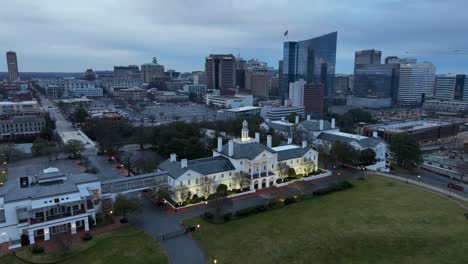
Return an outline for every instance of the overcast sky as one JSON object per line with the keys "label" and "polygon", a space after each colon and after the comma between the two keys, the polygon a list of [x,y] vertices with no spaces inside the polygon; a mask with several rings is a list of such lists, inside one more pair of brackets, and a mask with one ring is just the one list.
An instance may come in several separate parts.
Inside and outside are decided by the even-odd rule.
{"label": "overcast sky", "polygon": [[[78,1],[50,0],[1,0],[0,17],[0,71],[6,71],[5,52],[9,49],[17,52],[20,71],[70,71],[81,72],[88,68],[97,70],[112,69],[113,65],[141,64],[150,61],[154,55],[167,68],[182,71],[200,70],[204,68],[204,57],[211,53],[231,53],[247,59],[254,58],[265,61],[276,68],[282,56],[283,31],[289,30],[289,40],[302,40],[338,30],[337,72],[352,73],[354,51],[364,49],[375,48],[383,51],[383,57],[392,55],[407,56],[406,50],[468,50],[468,17],[465,0],[312,0],[138,0],[82,0]],[[419,59],[432,61],[436,65],[438,73],[468,73],[468,55],[410,55]]]}

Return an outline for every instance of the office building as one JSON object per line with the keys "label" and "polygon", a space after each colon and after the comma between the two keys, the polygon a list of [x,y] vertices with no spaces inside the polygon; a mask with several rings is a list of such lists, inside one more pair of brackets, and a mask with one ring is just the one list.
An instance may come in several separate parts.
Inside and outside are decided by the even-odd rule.
{"label": "office building", "polygon": [[267,105],[269,106],[267,106],[262,107],[262,109],[261,114],[262,118],[270,120],[279,120],[284,119],[291,115],[305,116],[305,111],[304,107],[284,106],[280,106],[276,107]]}
{"label": "office building", "polygon": [[206,94],[207,90],[207,89],[206,85],[202,85],[198,84],[199,85],[193,84],[187,84],[183,86],[183,91],[189,93],[194,93],[200,96],[204,96]]}
{"label": "office building", "polygon": [[349,89],[350,91],[350,76],[348,75],[336,75],[335,78],[334,96],[337,97],[346,97],[348,94]]}
{"label": "office building", "polygon": [[444,100],[454,100],[455,98],[455,89],[457,80],[457,76],[455,75],[450,74],[447,74],[443,75],[437,75],[435,81],[435,96],[433,96],[437,99]]}
{"label": "office building", "polygon": [[325,35],[310,39],[296,42],[292,41],[284,42],[282,70],[281,74],[283,79],[282,84],[280,85],[278,97],[281,99],[288,99],[288,93],[289,83],[293,82],[300,79],[304,79],[309,84],[314,84],[323,83],[325,90],[325,97],[329,98],[333,97],[335,71],[337,36],[337,32],[333,32]]}
{"label": "office building", "polygon": [[324,112],[324,85],[320,83],[318,84],[306,84],[304,85],[303,94],[303,106],[304,104],[306,114],[312,114],[316,116],[322,116]]}
{"label": "office building", "polygon": [[468,77],[464,74],[460,74],[456,75],[456,81],[454,99],[456,100],[460,100],[467,101],[468,103]]}
{"label": "office building", "polygon": [[464,111],[468,111],[468,101],[452,100],[440,100],[435,99],[431,100],[426,100],[423,104],[423,110],[425,110],[431,112],[443,112],[456,113],[460,113]]}
{"label": "office building", "polygon": [[306,84],[305,80],[301,79],[297,80],[297,81],[289,83],[289,104],[292,106],[299,107],[304,106],[304,85]]}
{"label": "office building", "polygon": [[7,116],[28,115],[39,114],[41,110],[39,105],[37,101],[33,100],[35,101],[26,101],[12,102],[10,101],[0,102],[0,116],[5,117],[3,116]]}
{"label": "office building", "polygon": [[96,78],[96,73],[91,69],[87,69],[84,74],[84,80],[89,81],[94,81]]}
{"label": "office building", "polygon": [[359,67],[361,65],[373,65],[371,64],[377,65],[381,64],[381,56],[382,52],[372,49],[369,50],[355,51],[355,62],[354,67],[355,69]]}
{"label": "office building", "polygon": [[209,90],[215,89],[219,90],[230,89],[234,89],[236,86],[236,61],[235,57],[231,54],[210,54],[205,61],[205,71],[207,78],[207,86]]}
{"label": "office building", "polygon": [[158,65],[157,58],[153,56],[153,59],[151,63],[146,63],[142,65],[141,66],[141,70],[144,82],[148,84],[151,82],[153,77],[165,76],[164,66],[159,64]]}
{"label": "office building", "polygon": [[7,63],[8,71],[8,80],[11,82],[15,81],[19,79],[18,66],[17,57],[16,53],[12,51],[8,51],[6,54]]}
{"label": "office building", "polygon": [[22,139],[33,138],[39,135],[43,130],[45,126],[45,119],[41,116],[33,115],[31,116],[12,116],[6,119],[0,119],[0,140],[11,140]]}
{"label": "office building", "polygon": [[436,68],[433,64],[429,62],[425,62],[419,63],[408,63],[400,64],[399,79],[399,83],[397,99],[397,104],[404,106],[416,106],[421,105],[425,98],[432,97],[434,93],[435,75]]}
{"label": "office building", "polygon": [[245,90],[253,95],[257,97],[264,98],[269,98],[270,82],[270,75],[266,69],[255,69],[251,70],[245,70]]}
{"label": "office building", "polygon": [[127,66],[114,66],[114,71],[113,69],[114,77],[117,78],[123,78],[121,79],[128,78],[134,78],[138,79],[142,78],[141,75],[141,73],[138,65],[129,65]]}
{"label": "office building", "polygon": [[137,87],[132,87],[134,88],[130,88],[120,89],[115,91],[114,95],[122,98],[129,101],[134,101],[134,102],[146,100],[147,98],[147,91],[148,90]]}
{"label": "office building", "polygon": [[236,94],[232,96],[224,95],[207,94],[206,97],[206,103],[207,105],[211,105],[220,108],[224,108],[226,109],[244,107],[249,106],[253,106],[253,95]]}
{"label": "office building", "polygon": [[193,84],[196,85],[205,85],[207,84],[207,80],[206,73],[203,71],[197,71],[192,73],[193,77]]}

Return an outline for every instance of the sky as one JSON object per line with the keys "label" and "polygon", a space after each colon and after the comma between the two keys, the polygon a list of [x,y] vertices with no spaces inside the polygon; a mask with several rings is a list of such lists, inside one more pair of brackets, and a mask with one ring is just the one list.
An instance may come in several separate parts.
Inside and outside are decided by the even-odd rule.
{"label": "sky", "polygon": [[283,54],[284,31],[288,30],[290,41],[307,39],[338,30],[336,73],[349,73],[353,72],[354,51],[374,48],[382,51],[384,57],[394,55],[402,57],[412,57],[433,62],[437,68],[437,73],[468,73],[468,55],[438,54],[406,54],[406,51],[446,51],[459,50],[468,51],[468,19],[465,0],[300,0],[83,0],[78,1],[48,0],[0,0],[0,71],[6,71],[5,51],[16,50],[20,72],[81,72],[89,68],[96,70],[112,70],[114,65],[142,64],[149,61],[154,57],[167,68],[184,72],[204,69],[204,60],[207,55],[217,53],[231,53],[244,59],[257,58],[276,68]]}

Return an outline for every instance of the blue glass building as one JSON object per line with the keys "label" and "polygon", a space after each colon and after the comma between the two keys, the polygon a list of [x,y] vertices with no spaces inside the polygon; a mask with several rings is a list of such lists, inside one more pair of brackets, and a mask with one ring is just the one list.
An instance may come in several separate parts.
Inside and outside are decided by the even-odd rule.
{"label": "blue glass building", "polygon": [[334,85],[337,39],[337,32],[334,32],[311,39],[296,42],[290,41],[284,42],[283,63],[283,80],[279,88],[278,95],[281,99],[288,99],[288,91],[289,83],[303,78],[309,84],[316,84],[323,83],[326,97],[331,98],[334,94]]}

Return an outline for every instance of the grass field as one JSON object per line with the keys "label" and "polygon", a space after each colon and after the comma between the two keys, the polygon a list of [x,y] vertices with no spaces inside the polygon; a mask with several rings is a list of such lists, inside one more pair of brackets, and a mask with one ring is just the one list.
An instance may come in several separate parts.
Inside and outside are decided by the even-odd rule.
{"label": "grass field", "polygon": [[210,224],[198,218],[187,220],[188,224],[201,224],[201,228],[193,235],[211,263],[216,258],[219,263],[385,263],[422,263],[426,264],[437,263],[468,263],[468,222],[463,215],[465,211],[442,197],[399,183],[374,176],[363,181],[355,180],[353,189],[318,197],[275,210],[219,225]]}
{"label": "grass field", "polygon": [[[59,263],[70,264],[79,264],[83,263],[88,264],[125,264],[129,263],[133,264],[154,263],[167,263],[168,261],[161,247],[156,240],[149,235],[140,230],[130,227],[121,229],[96,236],[93,240],[83,243],[67,252],[47,253],[35,255],[31,254],[29,249],[25,249],[17,252],[17,255],[29,261],[37,263],[53,263],[66,258],[68,259]],[[0,263],[17,264],[23,264],[25,263],[11,254],[0,257]]]}

